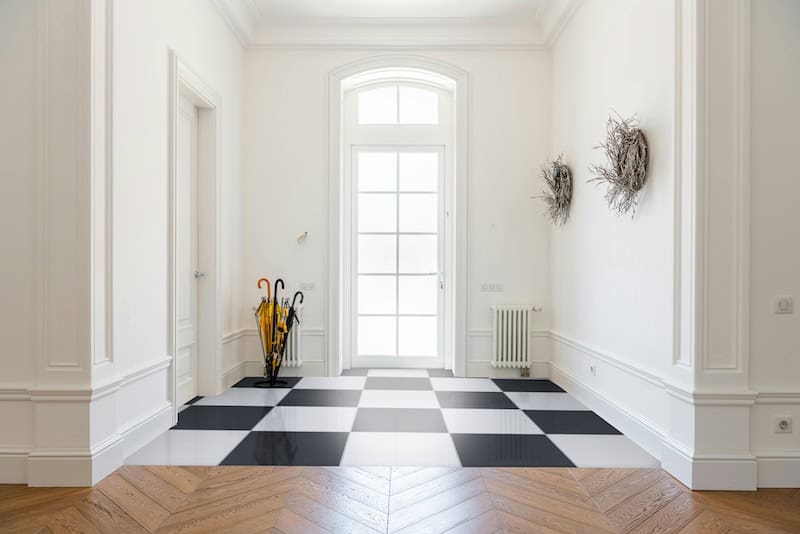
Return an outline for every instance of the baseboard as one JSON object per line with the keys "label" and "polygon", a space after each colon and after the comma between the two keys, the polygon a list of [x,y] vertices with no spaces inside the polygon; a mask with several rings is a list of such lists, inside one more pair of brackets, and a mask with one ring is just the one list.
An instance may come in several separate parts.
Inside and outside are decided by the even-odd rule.
{"label": "baseboard", "polygon": [[759,488],[796,488],[800,487],[800,451],[792,450],[783,454],[771,452],[769,456],[762,455],[757,453],[757,464],[758,468],[757,483]]}
{"label": "baseboard", "polygon": [[152,412],[142,417],[137,421],[121,429],[120,433],[123,446],[123,460],[167,430],[173,425],[172,418],[172,404],[165,404]]}
{"label": "baseboard", "polygon": [[664,432],[653,423],[632,414],[624,408],[606,400],[603,395],[574,376],[550,362],[549,367],[550,379],[572,395],[579,401],[605,419],[659,461],[662,461],[662,450],[664,439]]}
{"label": "baseboard", "polygon": [[[325,376],[324,362],[320,361],[304,361],[301,367],[282,367],[280,371],[280,376],[291,377],[304,376],[308,377],[321,376]],[[258,360],[248,360],[241,363],[244,373],[241,377],[248,376],[262,376],[264,371],[264,363]]]}
{"label": "baseboard", "polygon": [[28,450],[6,449],[8,450],[0,450],[0,484],[26,484],[28,479]]}

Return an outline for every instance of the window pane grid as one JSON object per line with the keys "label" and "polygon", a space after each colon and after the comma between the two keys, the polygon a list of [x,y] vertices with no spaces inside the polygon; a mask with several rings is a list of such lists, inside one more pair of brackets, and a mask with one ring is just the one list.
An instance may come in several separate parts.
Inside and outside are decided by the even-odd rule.
{"label": "window pane grid", "polygon": [[[380,303],[363,306],[365,313],[361,311],[362,305],[358,306],[357,316],[369,321],[394,319],[389,323],[385,323],[378,335],[383,336],[385,343],[376,342],[375,338],[365,337],[364,353],[359,342],[359,356],[434,357],[438,354],[438,290],[432,298],[425,296],[426,290],[411,292],[407,295],[401,294],[401,276],[410,280],[420,280],[424,277],[438,276],[439,262],[438,252],[431,256],[429,248],[431,244],[438,251],[439,224],[438,207],[435,220],[429,218],[426,228],[436,227],[436,231],[401,231],[401,199],[423,195],[437,199],[434,205],[438,206],[438,190],[404,190],[401,181],[403,152],[394,152],[394,188],[374,190],[359,190],[360,198],[364,199],[371,195],[388,200],[388,196],[393,194],[395,231],[356,231],[362,244],[361,236],[394,238],[394,271],[389,270],[389,265],[381,272],[361,271],[361,261],[359,261],[358,277],[370,277],[374,280],[392,276],[395,293],[392,299],[385,298],[385,304],[393,305],[394,313],[375,313],[386,307]],[[418,261],[411,258],[402,262],[411,265],[412,273],[401,262],[401,251],[405,245],[406,253],[428,255],[427,263],[424,258]],[[375,293],[362,294],[359,286],[359,294],[365,299],[375,297]],[[401,314],[401,302],[402,298],[408,298],[403,306],[406,312]],[[393,355],[386,352],[393,343]],[[392,322],[394,332],[386,329]],[[370,321],[369,325],[378,328],[378,324]],[[435,313],[426,313],[432,308],[437,309]],[[414,155],[422,155],[427,153],[415,151]],[[421,267],[430,265],[432,271]],[[406,211],[414,207],[407,204]],[[405,235],[409,240],[403,241]],[[375,352],[368,347],[376,348]]]}

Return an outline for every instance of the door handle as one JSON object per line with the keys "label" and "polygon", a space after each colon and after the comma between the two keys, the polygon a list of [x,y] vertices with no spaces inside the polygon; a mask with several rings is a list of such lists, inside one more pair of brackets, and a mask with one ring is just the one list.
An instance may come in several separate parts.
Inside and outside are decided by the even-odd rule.
{"label": "door handle", "polygon": [[199,279],[200,278],[205,277],[206,274],[202,272],[198,271],[194,271],[194,273],[193,274],[195,279]]}

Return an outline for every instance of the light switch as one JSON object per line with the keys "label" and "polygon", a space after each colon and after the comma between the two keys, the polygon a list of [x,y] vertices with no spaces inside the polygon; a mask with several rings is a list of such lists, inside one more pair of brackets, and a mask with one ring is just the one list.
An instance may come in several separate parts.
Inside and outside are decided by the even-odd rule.
{"label": "light switch", "polygon": [[781,296],[776,296],[774,300],[773,310],[774,314],[793,314],[793,296],[789,295],[783,295]]}

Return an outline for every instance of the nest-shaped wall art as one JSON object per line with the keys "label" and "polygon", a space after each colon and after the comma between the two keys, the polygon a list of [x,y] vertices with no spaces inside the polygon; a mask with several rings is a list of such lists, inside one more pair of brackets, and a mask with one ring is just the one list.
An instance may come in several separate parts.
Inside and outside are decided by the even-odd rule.
{"label": "nest-shaped wall art", "polygon": [[607,139],[596,148],[602,148],[605,152],[608,161],[605,166],[591,165],[589,171],[596,176],[588,181],[598,183],[604,183],[608,186],[605,197],[611,210],[620,216],[630,212],[634,215],[639,199],[640,193],[647,180],[648,162],[648,145],[644,134],[638,127],[638,121],[636,117],[624,119],[617,114],[610,117],[607,123]]}
{"label": "nest-shaped wall art", "polygon": [[540,197],[545,203],[547,208],[546,213],[548,217],[554,225],[562,225],[568,220],[572,193],[572,179],[570,169],[563,163],[561,154],[557,159],[549,162],[542,166],[541,173],[546,188]]}

